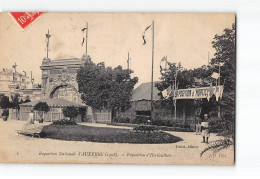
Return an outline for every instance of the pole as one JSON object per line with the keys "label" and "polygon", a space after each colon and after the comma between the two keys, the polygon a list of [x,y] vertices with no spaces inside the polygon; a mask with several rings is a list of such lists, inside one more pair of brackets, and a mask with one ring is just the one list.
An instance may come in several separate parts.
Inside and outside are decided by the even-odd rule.
{"label": "pole", "polygon": [[49,46],[49,28],[48,30],[47,42],[46,47],[47,45],[47,57],[48,59]]}
{"label": "pole", "polygon": [[128,55],[127,66],[128,71],[130,67],[129,66],[130,56],[129,58],[129,53],[128,51]]}
{"label": "pole", "polygon": [[154,61],[154,20],[152,23],[152,67],[151,82],[151,125],[153,121],[153,75]]}
{"label": "pole", "polygon": [[88,23],[87,21],[86,30],[86,55],[87,53],[87,44],[88,32]]}
{"label": "pole", "polygon": [[[177,121],[177,113],[176,115],[177,111],[177,101],[175,97],[175,92],[174,93],[174,102],[175,106],[174,104],[175,107],[174,120]],[[176,67],[175,81],[173,82],[175,83],[174,86],[176,92],[177,89],[177,81],[178,67]]]}

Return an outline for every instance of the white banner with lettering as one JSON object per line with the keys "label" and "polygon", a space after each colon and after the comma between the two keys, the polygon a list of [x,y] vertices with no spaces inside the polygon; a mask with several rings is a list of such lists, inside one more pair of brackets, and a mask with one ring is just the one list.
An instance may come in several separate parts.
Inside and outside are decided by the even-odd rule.
{"label": "white banner with lettering", "polygon": [[222,85],[220,86],[211,86],[207,87],[193,88],[183,89],[179,89],[174,92],[174,99],[196,99],[207,98],[209,100],[213,95],[213,93],[216,97],[217,102],[219,98],[222,98],[223,91],[223,87]]}

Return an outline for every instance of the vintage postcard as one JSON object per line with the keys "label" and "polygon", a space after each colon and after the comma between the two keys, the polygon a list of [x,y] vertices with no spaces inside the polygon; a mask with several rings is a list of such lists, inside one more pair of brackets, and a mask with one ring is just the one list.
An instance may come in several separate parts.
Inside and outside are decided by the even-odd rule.
{"label": "vintage postcard", "polygon": [[235,128],[236,40],[236,19],[234,13],[60,13],[38,12],[6,12],[0,14],[0,152],[0,163],[71,163],[104,164],[209,165],[234,165],[235,155]]}

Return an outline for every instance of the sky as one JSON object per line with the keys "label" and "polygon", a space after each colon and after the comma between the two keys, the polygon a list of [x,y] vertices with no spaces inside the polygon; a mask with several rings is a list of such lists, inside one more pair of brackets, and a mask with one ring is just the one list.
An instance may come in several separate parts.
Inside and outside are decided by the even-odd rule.
{"label": "sky", "polygon": [[8,13],[0,13],[0,68],[11,68],[16,61],[18,72],[26,70],[28,75],[32,71],[36,83],[41,83],[41,73],[40,66],[44,57],[46,57],[46,40],[45,35],[49,28],[51,36],[49,56],[52,60],[61,57],[71,56],[81,58],[85,51],[85,46],[81,46],[82,39],[84,35],[80,30],[85,27],[87,22],[89,27],[88,36],[88,53],[91,57],[94,63],[105,62],[105,65],[115,67],[120,65],[127,69],[127,57],[129,52],[131,60],[130,68],[134,71],[132,77],[136,76],[140,79],[137,86],[142,83],[151,81],[152,49],[152,34],[151,27],[146,33],[146,38],[147,44],[143,45],[142,35],[146,27],[154,21],[154,81],[158,81],[160,77],[160,60],[167,55],[168,62],[181,62],[185,69],[197,68],[208,63],[208,52],[211,59],[214,55],[215,51],[212,47],[212,43],[215,34],[222,35],[224,28],[231,28],[233,23],[235,23],[235,15],[231,13],[46,13],[23,31]]}

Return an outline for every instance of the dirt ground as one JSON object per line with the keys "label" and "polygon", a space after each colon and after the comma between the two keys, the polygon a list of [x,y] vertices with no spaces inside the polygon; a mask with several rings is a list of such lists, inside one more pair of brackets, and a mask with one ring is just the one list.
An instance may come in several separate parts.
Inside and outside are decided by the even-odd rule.
{"label": "dirt ground", "polygon": [[[165,164],[188,165],[234,165],[234,147],[232,146],[219,152],[208,151],[200,158],[200,152],[208,145],[202,142],[202,136],[196,134],[192,132],[167,132],[173,135],[181,137],[184,140],[179,142],[170,144],[136,144],[102,143],[57,140],[41,138],[34,138],[17,134],[17,130],[21,129],[25,123],[25,121],[10,120],[6,122],[0,118],[0,162],[7,163],[90,163],[99,163],[114,164],[118,163],[125,164]],[[113,126],[102,124],[93,124],[85,123],[80,125],[96,126],[122,128],[127,128],[129,127]],[[209,141],[220,139],[216,134],[211,134]],[[47,126],[50,123],[46,123]]]}

